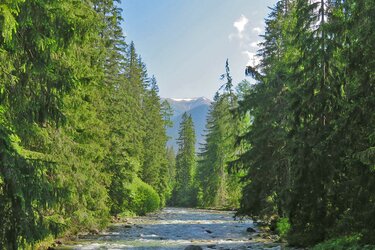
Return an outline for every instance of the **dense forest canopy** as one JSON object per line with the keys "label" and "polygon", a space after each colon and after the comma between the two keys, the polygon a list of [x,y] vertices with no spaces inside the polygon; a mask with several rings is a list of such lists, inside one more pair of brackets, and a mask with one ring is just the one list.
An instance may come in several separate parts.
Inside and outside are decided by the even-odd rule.
{"label": "dense forest canopy", "polygon": [[109,0],[78,1],[8,0],[0,4],[0,249],[16,249],[35,246],[46,238],[74,235],[80,232],[103,228],[120,217],[145,214],[168,205],[194,207],[238,209],[237,216],[247,216],[270,223],[289,244],[296,246],[311,246],[335,238],[333,245],[349,241],[359,248],[365,244],[375,244],[375,17],[375,2],[371,0],[279,0],[266,19],[266,28],[258,55],[261,63],[246,68],[246,74],[254,79],[254,83],[243,80],[235,89],[228,59],[207,118],[205,140],[198,155],[195,149],[195,136],[193,118],[186,113],[182,116],[176,150],[167,147],[166,129],[171,126],[172,111],[168,102],[160,100],[156,78],[148,75],[145,64],[137,53],[135,44],[126,42],[121,26],[122,14],[117,1]]}
{"label": "dense forest canopy", "polygon": [[167,137],[165,133],[169,120],[160,101],[156,79],[148,76],[146,68],[132,43],[126,44],[121,27],[121,11],[114,1],[17,1],[0,3],[0,24],[2,35],[0,41],[1,73],[0,82],[0,142],[0,249],[16,249],[37,243],[49,235],[74,234],[81,231],[105,227],[112,216],[143,214],[163,206],[171,193],[172,173],[168,158],[170,154],[166,147]]}
{"label": "dense forest canopy", "polygon": [[359,0],[331,1],[327,0],[284,0],[278,2],[266,20],[266,31],[260,52],[261,62],[257,67],[247,67],[247,73],[255,78],[257,83],[250,88],[239,103],[239,113],[250,114],[251,121],[246,132],[239,137],[240,141],[247,143],[249,147],[239,158],[236,163],[247,171],[239,213],[262,218],[276,218],[291,228],[285,234],[290,244],[303,246],[310,245],[332,238],[344,236],[353,236],[365,243],[375,243],[375,222],[374,184],[375,179],[374,164],[374,95],[375,79],[373,75],[375,58],[374,50],[375,6],[373,1]]}

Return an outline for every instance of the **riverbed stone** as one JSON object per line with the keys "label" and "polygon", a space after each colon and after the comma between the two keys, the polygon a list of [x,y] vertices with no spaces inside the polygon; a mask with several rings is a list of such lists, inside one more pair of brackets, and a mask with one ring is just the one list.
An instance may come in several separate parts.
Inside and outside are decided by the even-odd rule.
{"label": "riverbed stone", "polygon": [[88,231],[90,232],[89,233],[92,235],[97,235],[101,232],[97,229],[92,229]]}

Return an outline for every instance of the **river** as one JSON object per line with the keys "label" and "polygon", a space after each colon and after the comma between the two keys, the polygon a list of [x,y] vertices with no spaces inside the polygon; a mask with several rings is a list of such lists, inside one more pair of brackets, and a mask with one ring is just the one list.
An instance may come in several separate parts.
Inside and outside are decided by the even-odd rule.
{"label": "river", "polygon": [[190,245],[200,246],[203,249],[269,249],[276,250],[283,249],[277,244],[272,242],[267,235],[257,232],[249,233],[246,229],[250,227],[258,231],[257,228],[251,220],[234,220],[234,212],[178,208],[166,208],[158,212],[142,217],[129,218],[123,223],[117,223],[110,226],[106,232],[99,233],[98,235],[90,235],[82,236],[76,241],[70,245],[65,245],[63,249],[154,249],[184,249]]}

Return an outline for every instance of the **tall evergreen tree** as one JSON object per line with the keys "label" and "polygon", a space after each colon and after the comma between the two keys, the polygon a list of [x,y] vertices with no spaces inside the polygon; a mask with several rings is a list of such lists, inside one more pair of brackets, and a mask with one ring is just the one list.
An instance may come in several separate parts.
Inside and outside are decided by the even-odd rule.
{"label": "tall evergreen tree", "polygon": [[178,143],[178,152],[176,158],[176,182],[173,193],[172,200],[172,205],[187,207],[192,207],[196,205],[196,196],[194,184],[196,167],[195,140],[195,135],[194,126],[193,122],[192,117],[185,112],[182,117],[180,125],[179,136],[177,143]]}
{"label": "tall evergreen tree", "polygon": [[[145,66],[135,52],[134,43],[127,47],[120,27],[121,11],[117,6],[118,1],[106,0],[96,0],[89,3],[72,1],[53,2],[13,0],[0,4],[0,59],[0,210],[0,248],[17,249],[32,245],[49,235],[57,236],[65,232],[72,234],[92,228],[102,228],[109,222],[109,210],[115,215],[125,211],[143,213],[159,207],[159,198],[153,188],[140,181],[137,175],[143,162],[143,143],[146,119],[144,103],[148,78]],[[161,174],[156,181],[166,186],[165,176]],[[165,145],[160,141],[161,154],[166,158]],[[162,114],[152,116],[160,122],[163,129]],[[160,130],[157,136],[165,138],[165,134]],[[168,169],[165,162],[163,170]]]}
{"label": "tall evergreen tree", "polygon": [[239,212],[266,219],[275,214],[284,216],[283,204],[285,200],[283,194],[285,185],[288,185],[288,161],[285,155],[285,137],[287,129],[286,121],[287,117],[285,98],[286,93],[285,80],[288,73],[288,62],[294,60],[294,51],[288,45],[290,40],[288,32],[293,25],[293,18],[290,11],[292,4],[288,1],[279,1],[273,9],[266,22],[266,31],[262,48],[259,53],[262,57],[261,64],[254,68],[248,66],[248,72],[259,82],[251,87],[240,102],[239,112],[245,117],[250,114],[250,122],[248,131],[242,134],[239,139],[247,143],[249,147],[240,157],[236,163],[245,168],[247,172],[241,207]]}
{"label": "tall evergreen tree", "polygon": [[199,157],[198,166],[198,179],[202,193],[201,202],[204,207],[238,207],[238,201],[240,188],[238,174],[229,174],[229,168],[228,163],[234,160],[236,154],[235,139],[237,132],[238,125],[234,111],[237,101],[233,89],[232,78],[230,74],[229,64],[227,59],[225,68],[227,72],[221,76],[227,81],[220,89],[224,89],[223,94],[215,93],[214,101],[211,105],[206,124],[206,139]]}
{"label": "tall evergreen tree", "polygon": [[176,156],[173,147],[167,147],[166,153],[167,165],[167,171],[166,175],[167,181],[166,200],[167,204],[169,204],[171,200],[173,191],[176,183]]}
{"label": "tall evergreen tree", "polygon": [[51,216],[63,203],[69,194],[65,193],[64,186],[58,180],[64,179],[60,166],[62,165],[47,148],[51,140],[47,131],[52,131],[66,123],[67,116],[63,110],[64,97],[80,84],[88,82],[91,78],[91,71],[87,71],[88,67],[83,67],[81,72],[78,71],[79,66],[88,66],[86,59],[96,57],[89,54],[90,39],[97,33],[96,23],[100,22],[96,14],[87,3],[75,3],[71,1],[49,3],[37,1],[9,1],[1,6],[1,20],[3,38],[0,42],[2,58],[8,57],[8,63],[1,62],[1,69],[5,64],[5,81],[1,83],[1,137],[1,146],[0,195],[1,205],[0,248],[17,249],[28,244],[33,244],[51,233],[58,234],[65,226],[60,220],[59,215]]}
{"label": "tall evergreen tree", "polygon": [[136,53],[134,43],[129,46],[125,43],[123,33],[120,26],[122,21],[121,12],[114,1],[96,1],[94,8],[99,13],[103,20],[105,26],[101,33],[102,45],[105,49],[103,61],[104,75],[102,89],[103,93],[104,105],[100,112],[102,118],[109,126],[108,138],[110,150],[106,156],[105,162],[107,173],[111,176],[108,188],[108,193],[110,198],[111,212],[114,215],[131,210],[131,184],[136,176],[136,173],[141,170],[141,166],[143,159],[143,154],[142,156],[144,129],[142,120],[143,112],[141,104],[144,93],[144,87],[146,74],[143,64]]}
{"label": "tall evergreen tree", "polygon": [[167,189],[167,182],[166,178],[168,178],[167,173],[166,146],[167,138],[165,128],[165,123],[162,116],[162,110],[160,97],[158,95],[158,86],[155,77],[150,78],[150,89],[146,91],[144,99],[145,121],[145,135],[143,144],[144,146],[144,157],[142,167],[142,172],[141,174],[142,180],[151,185],[158,193],[161,197],[162,204],[165,204],[165,197]]}
{"label": "tall evergreen tree", "polygon": [[[341,65],[346,70],[340,76],[345,85],[340,90],[344,98],[343,109],[338,117],[336,129],[333,138],[342,151],[341,166],[336,173],[335,202],[339,204],[340,218],[336,226],[339,234],[357,232],[363,235],[362,242],[375,244],[375,229],[374,225],[375,205],[373,201],[374,197],[375,180],[374,163],[374,118],[374,97],[375,89],[373,69],[375,64],[374,43],[375,38],[373,13],[375,9],[375,3],[368,1],[351,1],[339,2],[334,17],[334,28],[340,31],[343,48],[342,60],[347,63]],[[350,227],[344,227],[350,223]]]}
{"label": "tall evergreen tree", "polygon": [[[257,79],[258,83],[251,88],[240,103],[239,110],[244,114],[250,112],[251,122],[247,132],[239,138],[250,146],[238,161],[248,170],[241,206],[241,212],[255,216],[270,217],[274,216],[287,217],[291,225],[288,239],[290,243],[298,245],[311,245],[333,236],[360,232],[366,242],[371,242],[372,227],[354,229],[358,220],[363,221],[364,217],[353,211],[367,211],[368,215],[374,211],[372,206],[358,207],[354,197],[360,193],[363,200],[371,199],[369,193],[359,190],[373,190],[369,182],[373,176],[370,170],[362,165],[371,162],[371,140],[362,141],[362,146],[367,145],[367,150],[361,151],[355,141],[360,138],[371,138],[370,134],[361,137],[357,132],[366,131],[373,116],[354,121],[353,117],[360,117],[360,109],[353,108],[359,105],[371,110],[368,104],[372,103],[360,89],[365,89],[369,94],[373,90],[367,86],[371,78],[368,74],[365,81],[354,72],[358,62],[356,58],[360,50],[357,46],[362,36],[372,39],[360,23],[369,22],[369,10],[373,9],[373,4],[365,3],[360,7],[352,1],[307,1],[303,0],[289,1],[279,1],[267,22],[265,41],[261,50],[262,62],[258,67],[248,67],[247,72]],[[352,129],[354,137],[342,135],[348,133],[349,124],[362,125],[363,130]],[[343,225],[354,225],[349,229]],[[361,204],[371,204],[371,202],[361,202]]]}
{"label": "tall evergreen tree", "polygon": [[302,1],[296,1],[296,24],[294,32],[295,36],[294,45],[300,56],[299,60],[295,62],[294,68],[296,69],[291,75],[290,82],[290,111],[293,118],[290,125],[291,142],[287,145],[291,162],[291,175],[293,179],[288,207],[291,224],[290,241],[296,244],[313,244],[327,238],[327,229],[332,226],[332,218],[336,217],[335,210],[331,204],[331,181],[334,177],[336,169],[340,168],[340,150],[336,149],[337,144],[330,136],[335,131],[337,115],[341,113],[342,94],[341,90],[344,83],[340,77],[343,73],[340,58],[341,48],[336,45],[342,42],[340,32],[331,28],[330,15],[337,8],[334,4],[330,5],[328,1],[321,0],[313,3]]}

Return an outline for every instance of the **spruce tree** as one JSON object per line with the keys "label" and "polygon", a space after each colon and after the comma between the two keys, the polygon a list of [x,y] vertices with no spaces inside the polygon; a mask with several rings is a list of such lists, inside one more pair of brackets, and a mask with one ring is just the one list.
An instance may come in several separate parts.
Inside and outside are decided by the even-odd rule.
{"label": "spruce tree", "polygon": [[189,115],[185,112],[182,117],[181,123],[180,124],[179,137],[177,142],[178,146],[178,150],[176,158],[176,181],[173,193],[172,200],[172,205],[186,207],[191,207],[195,206],[196,202],[196,195],[194,187],[194,183],[196,167],[195,142],[195,135],[194,126],[191,115]]}
{"label": "spruce tree", "polygon": [[292,225],[289,240],[296,244],[305,244],[309,245],[326,239],[332,219],[337,216],[336,210],[331,204],[331,182],[335,175],[336,169],[340,168],[340,150],[336,149],[337,144],[330,136],[335,132],[337,115],[341,113],[342,95],[341,89],[344,83],[340,77],[344,72],[340,66],[342,62],[340,56],[341,48],[336,46],[341,42],[340,30],[332,29],[331,14],[340,7],[322,0],[314,3],[308,3],[304,1],[296,1],[296,25],[293,31],[295,35],[294,45],[300,56],[299,60],[295,62],[294,68],[296,69],[291,75],[289,83],[290,91],[290,111],[293,118],[290,124],[290,142],[287,146],[291,162],[291,175],[293,179],[288,207],[290,221]]}
{"label": "spruce tree", "polygon": [[[88,82],[93,75],[88,66],[86,59],[96,57],[90,54],[91,38],[97,34],[97,25],[100,21],[95,13],[87,3],[75,3],[71,1],[49,3],[37,1],[9,1],[2,5],[2,13],[1,24],[3,37],[0,42],[2,60],[8,57],[7,63],[1,62],[1,69],[5,64],[5,76],[0,88],[1,96],[0,100],[1,118],[1,144],[5,146],[1,148],[0,195],[1,222],[0,231],[0,248],[15,249],[23,247],[27,244],[33,244],[51,233],[56,234],[64,230],[64,225],[58,215],[50,216],[54,211],[58,211],[60,207],[68,197],[60,180],[74,176],[61,175],[63,163],[58,161],[47,147],[52,141],[49,133],[66,124],[67,116],[64,112],[64,97],[80,85]],[[82,66],[82,71],[77,70]]]}
{"label": "spruce tree", "polygon": [[[368,74],[365,80],[358,76],[355,69],[358,62],[357,56],[359,52],[370,55],[369,51],[365,52],[359,44],[364,44],[363,37],[371,37],[365,30],[361,24],[369,20],[369,10],[373,9],[373,4],[364,4],[359,7],[353,2],[309,1],[279,1],[267,21],[265,40],[259,53],[262,57],[261,64],[256,67],[248,67],[246,72],[256,78],[257,84],[251,87],[240,102],[239,111],[244,117],[250,113],[250,125],[247,132],[238,138],[249,146],[237,162],[247,170],[246,185],[244,189],[240,212],[265,218],[286,217],[291,225],[288,237],[289,243],[297,245],[312,245],[330,237],[357,232],[362,234],[364,242],[371,242],[372,227],[360,227],[356,221],[365,219],[355,211],[368,211],[364,214],[370,214],[374,211],[372,206],[357,206],[361,204],[369,204],[371,186],[372,174],[365,165],[371,162],[372,140],[361,141],[362,149],[356,142],[362,138],[371,138],[371,133],[359,135],[370,127],[371,116],[363,117],[357,104],[369,111],[371,102],[361,90],[365,89],[369,94],[373,90],[367,86],[371,78]],[[348,133],[349,124],[361,125],[363,129],[354,129]],[[354,200],[358,193],[362,194],[360,204]],[[358,121],[352,117],[362,117]],[[368,57],[366,62],[373,62]],[[343,225],[351,225],[350,229]]]}
{"label": "spruce tree", "polygon": [[287,64],[294,59],[293,55],[294,51],[288,47],[290,38],[288,32],[294,23],[290,12],[291,4],[287,1],[279,1],[273,9],[266,21],[266,31],[262,48],[259,53],[262,57],[261,63],[254,68],[248,66],[248,73],[253,75],[257,81],[256,85],[250,87],[240,102],[239,111],[243,117],[250,116],[249,125],[246,132],[239,137],[240,141],[245,142],[248,146],[236,163],[247,171],[246,180],[241,203],[240,213],[250,214],[256,217],[267,219],[274,215],[285,216],[284,195],[285,187],[288,183],[288,162],[285,155],[285,139],[287,128],[286,120],[287,118],[285,98],[286,93],[285,84],[285,79],[288,72]]}
{"label": "spruce tree", "polygon": [[[375,188],[374,184],[375,177],[374,168],[375,164],[374,149],[374,98],[375,89],[373,69],[375,61],[374,53],[375,39],[373,14],[375,9],[375,3],[368,1],[351,1],[341,2],[335,16],[335,28],[339,30],[343,41],[343,52],[342,57],[345,64],[340,65],[345,68],[345,74],[340,75],[345,85],[339,90],[345,98],[344,108],[337,120],[337,129],[334,134],[334,140],[344,151],[341,158],[341,165],[335,181],[340,185],[335,185],[337,207],[342,214],[337,224],[337,230],[339,234],[357,232],[361,233],[363,243],[375,244],[375,228],[374,223],[375,205],[373,201]],[[349,228],[343,225],[351,224]]]}
{"label": "spruce tree", "polygon": [[161,114],[162,110],[160,97],[158,95],[158,86],[155,77],[151,77],[149,84],[149,90],[146,91],[144,99],[145,125],[145,135],[143,143],[144,147],[144,154],[141,177],[143,181],[151,185],[158,193],[164,205],[166,201],[165,197],[167,189],[167,171],[166,146],[167,138],[165,128],[165,123]]}
{"label": "spruce tree", "polygon": [[166,176],[167,180],[166,199],[167,204],[170,204],[171,202],[172,197],[172,193],[174,189],[176,181],[176,156],[173,147],[167,147],[166,153],[167,167],[167,171]]}
{"label": "spruce tree", "polygon": [[238,122],[234,112],[237,98],[234,94],[233,89],[232,78],[230,74],[228,59],[225,66],[226,73],[222,75],[222,79],[226,79],[226,83],[221,87],[223,94],[217,92],[211,105],[206,124],[206,139],[199,156],[198,167],[198,179],[202,193],[201,204],[206,207],[237,207],[238,203],[240,187],[239,183],[239,179],[236,174],[229,174],[229,162],[234,161],[236,152],[235,139],[237,134]]}

